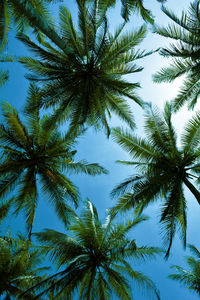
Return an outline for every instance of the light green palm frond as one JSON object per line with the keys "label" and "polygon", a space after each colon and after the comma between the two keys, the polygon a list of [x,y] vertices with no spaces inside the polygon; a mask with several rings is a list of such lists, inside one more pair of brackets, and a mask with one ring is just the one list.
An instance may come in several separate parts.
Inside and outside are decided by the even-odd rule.
{"label": "light green palm frond", "polygon": [[188,109],[194,109],[194,108],[197,103],[199,96],[198,96],[200,88],[200,84],[199,77],[197,76],[189,76],[183,81],[183,85],[180,88],[179,92],[175,99],[174,98],[172,102],[175,113],[177,111],[186,103],[188,104]]}
{"label": "light green palm frond", "polygon": [[[168,125],[170,124],[171,125],[170,119],[170,115],[166,116],[166,120],[165,120],[159,110],[155,108],[153,110],[150,105],[150,107],[146,110],[145,121],[145,127],[144,125],[146,135],[151,142],[152,147],[159,150],[162,154],[162,152],[167,152],[169,149],[170,145],[175,143],[174,136],[170,136],[169,133],[169,129]],[[168,123],[167,125],[166,122],[167,119]],[[174,146],[173,149],[175,148]]]}
{"label": "light green palm frond", "polygon": [[133,158],[143,159],[144,161],[148,161],[153,157],[154,153],[153,147],[144,140],[146,139],[142,139],[138,137],[134,136],[128,131],[124,131],[118,127],[119,128],[115,128],[112,130],[112,134],[114,141],[115,141],[127,151],[130,153]]}
{"label": "light green palm frond", "polygon": [[29,133],[34,135],[39,135],[40,127],[39,120],[40,122],[39,110],[41,98],[40,95],[40,91],[38,87],[34,84],[30,84],[29,90],[28,91],[28,95],[24,109],[24,114],[26,117],[28,122],[29,128]]}
{"label": "light green palm frond", "polygon": [[18,113],[8,102],[4,102],[2,105],[3,117],[4,115],[5,120],[8,124],[9,128],[15,135],[17,139],[20,143],[25,145],[25,148],[28,143],[28,134],[26,129],[22,123],[19,118]]}
{"label": "light green palm frond", "polygon": [[108,174],[108,171],[104,168],[100,166],[97,164],[88,164],[87,161],[83,160],[82,160],[78,162],[72,162],[68,163],[68,167],[69,171],[71,171],[76,174],[80,173],[80,172],[91,175]]}
{"label": "light green palm frond", "polygon": [[189,59],[185,59],[184,61],[179,59],[173,60],[173,61],[170,65],[170,67],[168,67],[161,69],[161,71],[153,75],[153,78],[154,82],[158,83],[163,82],[171,82],[178,77],[183,75],[189,71],[189,70],[195,66],[195,64],[188,58]]}

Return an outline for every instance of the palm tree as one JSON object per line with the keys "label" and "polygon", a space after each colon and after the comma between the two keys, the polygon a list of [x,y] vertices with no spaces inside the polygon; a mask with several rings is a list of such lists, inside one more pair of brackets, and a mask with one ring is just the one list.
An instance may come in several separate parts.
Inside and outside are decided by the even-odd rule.
{"label": "palm tree", "polygon": [[109,211],[104,223],[100,222],[97,211],[93,204],[88,199],[87,206],[83,211],[80,217],[74,216],[69,229],[71,234],[69,235],[53,230],[46,229],[45,231],[35,234],[38,240],[45,245],[46,250],[50,255],[51,259],[57,263],[58,268],[63,268],[63,270],[48,278],[34,287],[43,291],[35,297],[40,297],[50,292],[54,292],[54,299],[63,299],[62,295],[66,300],[73,299],[74,292],[78,293],[77,299],[111,299],[112,295],[116,295],[118,299],[131,299],[132,282],[129,283],[128,277],[148,290],[153,292],[157,299],[160,299],[159,294],[153,282],[147,277],[140,272],[133,270],[127,259],[140,259],[144,260],[155,257],[161,250],[155,247],[137,246],[134,240],[127,238],[126,234],[138,224],[147,219],[143,216],[130,221],[130,220],[123,224],[114,224],[114,215]]}
{"label": "palm tree", "polygon": [[55,111],[50,119],[50,124],[63,120],[68,116],[71,120],[71,128],[84,124],[91,125],[97,128],[104,128],[109,136],[110,130],[107,119],[111,117],[111,112],[116,114],[132,128],[134,127],[134,121],[130,108],[124,98],[127,97],[140,105],[143,103],[135,94],[135,88],[139,87],[139,83],[131,83],[123,79],[123,75],[131,74],[143,70],[135,65],[134,61],[149,54],[142,51],[134,50],[134,47],[138,45],[144,38],[146,31],[146,27],[142,26],[138,31],[121,34],[125,23],[119,26],[114,35],[110,34],[108,30],[108,24],[106,16],[107,7],[103,8],[98,6],[95,0],[92,8],[88,9],[78,1],[79,15],[79,30],[76,31],[72,21],[71,15],[67,8],[63,6],[60,9],[60,35],[68,50],[68,54],[64,53],[62,48],[55,49],[49,43],[42,41],[40,45],[35,44],[25,35],[19,35],[19,39],[23,41],[40,59],[35,59],[28,57],[22,58],[19,60],[35,74],[26,76],[31,80],[38,81],[44,83],[43,88],[43,95],[42,106],[45,108],[54,107]]}
{"label": "palm tree", "polygon": [[[24,8],[20,6],[22,6],[20,0],[1,0],[0,3],[0,50],[2,50],[7,44],[8,37],[8,33],[11,27],[11,24],[14,23],[16,28],[19,32],[23,32],[28,30],[33,25],[33,32],[36,33],[38,39],[41,39],[43,36],[36,26],[30,21],[26,12],[26,6],[31,7],[39,16],[41,18],[46,22],[53,26],[53,20],[46,8],[47,2],[51,2],[51,0],[29,0],[23,2]],[[34,18],[34,12],[33,15]]]}
{"label": "palm tree", "polygon": [[188,108],[193,109],[198,99],[200,92],[200,74],[199,70],[200,58],[200,40],[199,36],[200,30],[199,1],[200,0],[192,2],[187,13],[183,12],[181,18],[178,18],[176,14],[164,7],[162,9],[165,14],[174,21],[175,24],[168,25],[167,27],[158,26],[154,25],[154,32],[162,36],[172,39],[176,41],[170,47],[161,49],[160,54],[164,56],[173,58],[173,60],[169,67],[165,67],[153,76],[154,82],[171,82],[178,77],[185,75],[185,79],[181,88],[180,89],[178,94],[173,101],[173,105],[175,112],[179,109],[186,103],[188,103]]}
{"label": "palm tree", "polygon": [[181,267],[176,265],[172,267],[178,272],[175,274],[170,274],[169,277],[170,278],[179,282],[183,285],[190,290],[196,292],[200,297],[200,253],[196,247],[192,245],[188,245],[191,251],[195,256],[196,257],[187,257],[187,262],[189,269],[190,270],[187,270]]}
{"label": "palm tree", "polygon": [[[45,278],[46,277],[41,275],[41,271],[47,270],[49,268],[44,268],[38,267],[43,261],[44,257],[38,249],[33,248],[30,242],[25,241],[22,236],[17,237],[19,238],[14,239],[10,236],[0,236],[0,279],[1,277],[0,286],[0,295],[1,299],[9,300],[12,299],[17,299],[21,293]],[[33,299],[35,294],[29,293],[21,299]]]}
{"label": "palm tree", "polygon": [[2,158],[0,162],[0,197],[2,197],[10,191],[15,189],[15,196],[12,201],[15,205],[16,213],[21,210],[25,211],[28,228],[30,235],[32,229],[38,198],[38,188],[41,187],[44,193],[47,193],[49,202],[53,204],[58,215],[62,219],[66,222],[66,214],[70,214],[74,212],[66,203],[66,197],[77,205],[79,197],[77,188],[74,185],[65,175],[63,171],[67,170],[68,174],[71,172],[77,173],[81,172],[89,175],[106,174],[107,172],[104,168],[95,163],[91,164],[84,160],[75,161],[74,156],[76,152],[73,148],[75,144],[75,140],[81,132],[75,131],[72,133],[68,132],[63,137],[56,127],[51,130],[47,130],[45,124],[47,116],[39,117],[39,109],[30,112],[29,108],[36,105],[40,101],[39,90],[35,85],[31,85],[29,91],[29,95],[27,99],[27,105],[25,109],[26,125],[22,123],[16,110],[8,103],[4,103],[2,107],[3,111],[4,121],[1,125],[0,130],[0,140],[2,152]]}
{"label": "palm tree", "polygon": [[115,208],[124,211],[133,207],[136,209],[136,213],[140,213],[148,205],[158,199],[161,199],[163,203],[161,211],[161,217],[160,221],[165,229],[164,239],[165,243],[169,243],[168,249],[166,255],[167,258],[169,253],[176,230],[178,225],[185,246],[186,244],[186,228],[187,224],[186,211],[186,200],[184,195],[183,186],[185,185],[195,197],[200,205],[200,193],[193,183],[194,178],[199,184],[200,158],[199,146],[200,144],[200,113],[198,112],[187,124],[181,138],[181,144],[180,149],[177,145],[177,137],[171,121],[172,108],[167,102],[163,116],[157,109],[153,109],[150,105],[146,112],[145,127],[144,126],[147,139],[138,137],[130,133],[119,128],[113,129],[113,137],[115,141],[132,155],[133,161],[118,161],[124,164],[134,166],[139,170],[139,173],[128,178],[116,187],[112,192],[113,196],[123,195],[119,201]]}

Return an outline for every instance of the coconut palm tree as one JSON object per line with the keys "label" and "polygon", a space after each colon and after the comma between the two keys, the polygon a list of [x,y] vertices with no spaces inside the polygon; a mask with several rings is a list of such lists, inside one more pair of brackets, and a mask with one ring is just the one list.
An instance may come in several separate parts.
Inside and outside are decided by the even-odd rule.
{"label": "coconut palm tree", "polygon": [[136,213],[140,213],[148,205],[158,199],[162,201],[161,217],[160,221],[163,225],[164,229],[164,241],[169,244],[166,256],[168,256],[177,227],[179,228],[185,246],[186,244],[186,228],[187,224],[186,211],[186,200],[184,194],[183,186],[186,186],[194,196],[200,205],[200,192],[195,186],[194,179],[198,185],[200,179],[199,175],[200,169],[200,154],[199,150],[200,142],[200,112],[197,112],[195,116],[189,120],[181,137],[181,146],[177,147],[177,137],[171,121],[171,116],[172,110],[171,106],[167,102],[163,115],[155,108],[149,107],[146,112],[145,127],[144,127],[147,138],[141,138],[127,131],[117,128],[113,129],[113,139],[131,155],[134,161],[118,161],[127,165],[134,166],[140,171],[133,175],[117,186],[111,193],[116,196],[122,195],[115,208],[124,211],[133,207],[136,209]]}
{"label": "coconut palm tree", "polygon": [[173,20],[173,24],[169,25],[166,27],[154,25],[154,32],[160,35],[174,40],[170,47],[166,48],[165,47],[160,50],[160,54],[166,57],[173,58],[172,62],[169,67],[165,67],[163,68],[153,76],[154,82],[171,82],[178,77],[185,75],[185,78],[178,94],[173,101],[173,105],[176,112],[179,109],[186,103],[188,103],[188,108],[193,108],[197,102],[200,92],[200,74],[199,70],[200,58],[200,39],[199,37],[200,29],[199,0],[191,2],[188,12],[183,12],[181,18],[178,18],[176,14],[164,7],[162,9],[165,14],[171,19]]}
{"label": "coconut palm tree", "polygon": [[179,282],[183,285],[188,289],[195,292],[200,296],[200,253],[198,249],[194,246],[193,245],[189,245],[189,247],[191,251],[194,255],[196,257],[191,257],[191,256],[186,259],[189,269],[190,270],[187,270],[181,267],[176,265],[174,266],[173,267],[177,273],[175,274],[170,274],[169,277],[170,278]]}
{"label": "coconut palm tree", "polygon": [[66,221],[66,213],[73,213],[72,209],[66,203],[66,197],[77,205],[79,197],[77,188],[75,186],[64,173],[65,169],[69,173],[78,173],[80,172],[91,175],[104,174],[108,172],[96,163],[90,164],[85,160],[75,161],[74,156],[76,152],[73,148],[75,144],[75,140],[81,132],[75,131],[72,133],[69,132],[62,136],[56,126],[51,130],[47,130],[45,124],[47,116],[40,117],[39,113],[39,109],[30,112],[29,108],[40,101],[39,90],[35,85],[31,85],[29,91],[29,95],[27,99],[27,105],[24,112],[26,117],[26,126],[20,119],[17,111],[12,106],[7,103],[2,104],[4,121],[1,125],[0,130],[0,140],[2,152],[2,158],[0,162],[0,197],[2,197],[10,191],[15,189],[15,196],[12,201],[15,205],[16,213],[21,210],[25,211],[29,234],[31,233],[36,208],[38,200],[38,192],[39,186],[42,188],[43,192],[47,194],[49,202],[54,205],[56,211],[59,217]]}
{"label": "coconut palm tree", "polygon": [[[113,294],[119,299],[131,299],[132,281],[140,284],[143,288],[153,292],[154,296],[160,300],[159,294],[153,282],[147,277],[140,272],[134,270],[127,260],[133,259],[142,259],[144,260],[155,257],[161,250],[155,247],[137,246],[135,241],[127,237],[128,232],[147,218],[142,216],[131,221],[130,220],[123,224],[114,224],[115,215],[109,212],[103,224],[99,219],[97,211],[93,204],[88,199],[87,206],[83,211],[80,217],[74,215],[72,222],[69,228],[70,235],[65,234],[54,230],[47,229],[43,232],[35,234],[38,240],[45,245],[45,249],[50,255],[51,259],[57,263],[58,268],[63,269],[34,287],[41,290],[37,297],[43,296],[50,292],[54,292],[54,299],[74,299],[74,294],[76,291],[77,299],[111,299]],[[127,281],[129,277],[131,281]]]}
{"label": "coconut palm tree", "polygon": [[31,41],[28,36],[22,35],[17,36],[38,56],[38,60],[28,57],[22,58],[19,60],[35,74],[27,76],[29,79],[43,83],[43,94],[42,106],[45,108],[54,107],[55,111],[50,119],[49,125],[59,121],[63,121],[68,116],[71,120],[71,128],[85,124],[92,125],[98,128],[104,128],[109,136],[110,130],[107,119],[111,117],[112,112],[116,114],[132,128],[134,127],[134,121],[130,108],[124,98],[125,96],[140,105],[143,103],[135,94],[135,88],[139,87],[139,83],[131,83],[124,79],[123,75],[131,74],[142,70],[142,68],[137,67],[134,62],[138,59],[148,54],[143,51],[139,51],[134,49],[144,38],[146,31],[146,27],[142,26],[139,30],[132,32],[121,34],[125,24],[120,25],[114,34],[109,33],[106,12],[107,8],[100,9],[96,0],[90,9],[88,9],[78,1],[79,14],[78,23],[78,30],[76,31],[71,15],[67,8],[63,6],[60,9],[60,35],[68,50],[68,54],[64,53],[62,48],[56,49],[46,42],[43,42],[39,45]]}
{"label": "coconut palm tree", "polygon": [[[1,277],[0,286],[0,298],[8,300],[13,299],[17,299],[21,293],[45,278],[45,276],[40,273],[48,268],[40,268],[39,266],[42,262],[44,257],[38,249],[33,248],[30,242],[25,241],[22,236],[14,239],[10,236],[0,236],[0,279]],[[29,293],[21,299],[33,299],[35,294]]]}

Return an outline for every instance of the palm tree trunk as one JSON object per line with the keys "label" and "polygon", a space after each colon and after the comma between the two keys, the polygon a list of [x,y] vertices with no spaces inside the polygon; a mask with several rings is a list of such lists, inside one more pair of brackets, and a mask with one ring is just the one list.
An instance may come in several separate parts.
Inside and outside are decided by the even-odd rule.
{"label": "palm tree trunk", "polygon": [[62,49],[65,54],[68,55],[72,52],[71,51],[64,41],[63,41],[53,28],[47,23],[28,1],[24,0],[9,0],[11,3],[23,12],[30,22],[31,26],[32,26],[39,29],[40,30],[54,43],[61,49]]}
{"label": "palm tree trunk", "polygon": [[186,178],[184,178],[183,181],[188,188],[195,197],[199,204],[200,206],[200,193],[190,181]]}

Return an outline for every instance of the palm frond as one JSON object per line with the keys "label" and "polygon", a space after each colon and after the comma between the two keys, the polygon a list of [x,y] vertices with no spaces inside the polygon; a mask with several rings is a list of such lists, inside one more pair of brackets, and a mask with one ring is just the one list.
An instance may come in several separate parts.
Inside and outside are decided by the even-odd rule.
{"label": "palm frond", "polygon": [[130,132],[126,131],[124,131],[118,127],[119,128],[115,128],[112,130],[112,134],[114,141],[115,141],[127,151],[130,153],[133,158],[143,159],[145,161],[150,160],[154,154],[154,151],[152,146],[145,141],[145,140],[132,135],[131,134]]}
{"label": "palm frond", "polygon": [[0,88],[2,86],[7,82],[9,73],[8,71],[4,71],[0,70]]}

